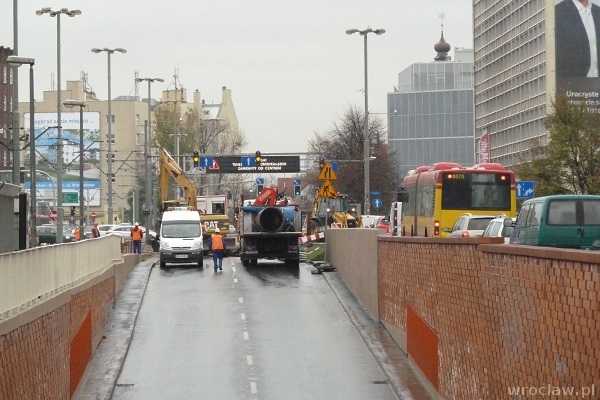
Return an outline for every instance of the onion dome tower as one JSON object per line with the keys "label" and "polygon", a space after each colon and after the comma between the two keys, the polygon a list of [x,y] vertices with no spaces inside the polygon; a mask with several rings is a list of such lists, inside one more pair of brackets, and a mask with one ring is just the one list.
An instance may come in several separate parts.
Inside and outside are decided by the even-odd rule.
{"label": "onion dome tower", "polygon": [[438,53],[434,59],[436,61],[449,61],[450,57],[448,55],[449,50],[450,52],[451,47],[449,43],[444,40],[443,31],[443,20],[445,15],[440,13],[441,25],[441,37],[439,41],[434,45],[434,50]]}

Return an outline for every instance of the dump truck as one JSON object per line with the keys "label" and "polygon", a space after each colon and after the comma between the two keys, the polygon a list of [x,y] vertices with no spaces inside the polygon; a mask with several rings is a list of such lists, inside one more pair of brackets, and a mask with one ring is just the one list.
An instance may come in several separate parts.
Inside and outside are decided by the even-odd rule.
{"label": "dump truck", "polygon": [[302,226],[301,215],[298,205],[290,204],[284,193],[278,193],[277,187],[265,187],[252,205],[245,205],[240,208],[239,222],[240,248],[240,258],[243,266],[257,265],[259,259],[274,259],[281,260],[293,267],[299,267],[300,253],[299,239],[302,235]]}

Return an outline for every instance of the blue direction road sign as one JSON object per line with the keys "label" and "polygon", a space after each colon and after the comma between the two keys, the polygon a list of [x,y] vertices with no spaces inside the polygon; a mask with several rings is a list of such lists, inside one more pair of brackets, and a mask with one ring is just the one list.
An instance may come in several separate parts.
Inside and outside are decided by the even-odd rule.
{"label": "blue direction road sign", "polygon": [[370,191],[369,194],[373,196],[381,196],[382,192],[381,194],[381,191]]}
{"label": "blue direction road sign", "polygon": [[252,156],[242,156],[241,159],[241,163],[243,167],[256,167],[256,157]]}
{"label": "blue direction road sign", "polygon": [[296,185],[301,185],[301,179],[294,179],[293,184]]}
{"label": "blue direction road sign", "polygon": [[382,204],[382,200],[378,198],[377,198],[372,201],[372,205],[376,208],[381,208]]}
{"label": "blue direction road sign", "polygon": [[534,182],[532,181],[517,181],[516,184],[516,197],[519,198],[533,198],[534,196]]}
{"label": "blue direction road sign", "polygon": [[213,163],[213,157],[203,156],[199,158],[199,166],[205,168],[212,167]]}
{"label": "blue direction road sign", "polygon": [[337,173],[338,171],[338,162],[335,162],[334,161],[330,162],[330,163],[334,172]]}
{"label": "blue direction road sign", "polygon": [[264,185],[265,179],[263,178],[256,178],[256,184],[259,185]]}

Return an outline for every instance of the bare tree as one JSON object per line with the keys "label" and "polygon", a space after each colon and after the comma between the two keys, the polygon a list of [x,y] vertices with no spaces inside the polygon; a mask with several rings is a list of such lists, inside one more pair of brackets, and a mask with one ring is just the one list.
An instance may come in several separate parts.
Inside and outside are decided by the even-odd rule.
{"label": "bare tree", "polygon": [[[315,133],[313,139],[309,140],[309,151],[321,155],[327,161],[338,161],[338,178],[333,184],[334,188],[341,193],[346,193],[355,200],[364,202],[364,159],[364,112],[354,106],[349,106],[339,121],[334,121],[331,128],[325,133]],[[383,210],[387,210],[392,201],[395,201],[397,191],[400,185],[398,164],[389,152],[384,125],[381,119],[377,117],[370,117],[369,122],[370,163],[370,188],[382,192]],[[323,182],[317,181],[318,173],[308,174],[305,179],[318,187]],[[315,162],[315,171],[318,171],[318,156]]]}

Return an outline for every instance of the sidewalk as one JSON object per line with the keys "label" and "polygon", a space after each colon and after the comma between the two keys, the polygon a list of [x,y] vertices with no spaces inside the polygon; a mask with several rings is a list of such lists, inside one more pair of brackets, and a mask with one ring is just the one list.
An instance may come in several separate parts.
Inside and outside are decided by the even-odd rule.
{"label": "sidewalk", "polygon": [[110,400],[130,343],[138,312],[140,308],[153,263],[157,261],[157,255],[144,262],[139,263],[130,273],[119,293],[110,314],[102,341],[94,353],[91,363],[87,369],[76,398],[80,400]]}

